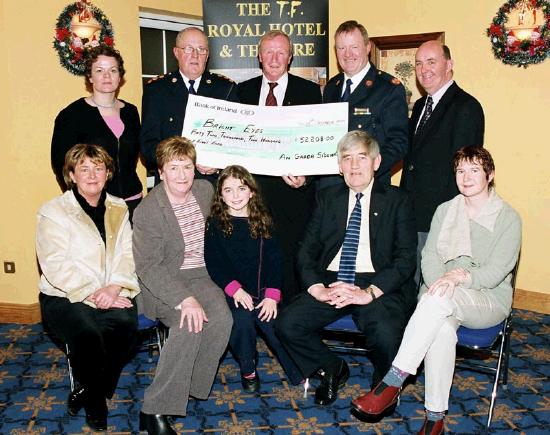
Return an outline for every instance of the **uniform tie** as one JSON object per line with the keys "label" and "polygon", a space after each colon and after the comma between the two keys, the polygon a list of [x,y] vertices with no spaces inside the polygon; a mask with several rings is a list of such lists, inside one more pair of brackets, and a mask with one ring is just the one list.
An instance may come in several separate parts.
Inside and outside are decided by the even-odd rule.
{"label": "uniform tie", "polygon": [[196,95],[196,90],[195,92],[194,86],[195,80],[189,80],[189,88],[188,90],[190,95]]}
{"label": "uniform tie", "polygon": [[419,135],[422,130],[427,122],[432,113],[433,100],[431,96],[428,95],[425,110],[423,116],[420,121],[419,123],[415,135]]}
{"label": "uniform tie", "polygon": [[269,91],[267,97],[266,96],[265,106],[277,106],[277,100],[275,96],[273,91],[274,89],[278,84],[277,82],[270,82],[268,83],[269,87]]}
{"label": "uniform tie", "polygon": [[344,92],[341,97],[341,102],[347,102],[349,99],[351,92],[351,86],[353,83],[351,79],[347,79],[346,82],[346,86]]}
{"label": "uniform tie", "polygon": [[339,269],[336,280],[351,284],[355,284],[355,275],[357,254],[360,234],[361,214],[361,205],[360,200],[364,194],[361,193],[356,193],[356,203],[349,218],[342,247]]}

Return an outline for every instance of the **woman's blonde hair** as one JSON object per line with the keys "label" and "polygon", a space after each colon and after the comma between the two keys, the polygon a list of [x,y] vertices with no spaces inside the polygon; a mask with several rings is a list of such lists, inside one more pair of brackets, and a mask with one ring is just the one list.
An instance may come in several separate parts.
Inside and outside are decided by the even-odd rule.
{"label": "woman's blonde hair", "polygon": [[72,189],[75,184],[71,178],[70,173],[74,173],[76,166],[88,158],[95,164],[105,164],[107,171],[107,181],[112,178],[114,169],[113,160],[104,148],[98,145],[92,144],[76,144],[66,153],[63,171],[63,178],[67,186],[67,189]]}
{"label": "woman's blonde hair", "polygon": [[165,163],[175,160],[181,160],[184,158],[188,158],[192,161],[193,165],[196,165],[196,149],[192,142],[187,138],[179,136],[172,136],[160,142],[157,147],[156,156],[158,169],[162,169]]}

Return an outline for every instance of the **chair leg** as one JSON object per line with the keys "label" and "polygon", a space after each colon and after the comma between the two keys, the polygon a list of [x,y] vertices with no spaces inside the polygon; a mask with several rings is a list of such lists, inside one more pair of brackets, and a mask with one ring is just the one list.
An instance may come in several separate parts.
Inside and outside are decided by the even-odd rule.
{"label": "chair leg", "polygon": [[505,342],[504,352],[503,371],[502,376],[503,374],[502,386],[504,390],[508,388],[507,382],[508,384],[509,368],[510,351],[511,343],[511,334],[512,332],[510,323],[508,323],[506,327],[504,338]]}
{"label": "chair leg", "polygon": [[156,337],[157,341],[157,344],[159,352],[159,354],[161,350],[163,345],[163,341],[161,337],[160,327],[156,327],[155,330]]}
{"label": "chair leg", "polygon": [[498,386],[500,381],[500,375],[503,362],[504,351],[506,346],[506,338],[507,326],[508,322],[506,320],[503,329],[503,334],[499,352],[495,375],[493,388],[492,390],[491,399],[486,427],[488,429],[489,429],[492,419],[495,403],[497,395]]}
{"label": "chair leg", "polygon": [[75,387],[75,385],[72,367],[70,361],[70,353],[68,345],[66,343],[65,347],[66,353],[66,359],[68,367],[69,378],[70,384],[70,392],[74,391]]}
{"label": "chair leg", "polygon": [[148,356],[148,362],[151,363],[152,363],[153,359],[153,348],[152,350],[153,344],[153,332],[150,330],[148,330],[148,342],[147,346]]}

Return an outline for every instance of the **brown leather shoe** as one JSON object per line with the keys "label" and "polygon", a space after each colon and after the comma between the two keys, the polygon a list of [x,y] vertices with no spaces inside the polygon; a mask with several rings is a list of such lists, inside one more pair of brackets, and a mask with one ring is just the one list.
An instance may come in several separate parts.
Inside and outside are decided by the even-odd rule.
{"label": "brown leather shoe", "polygon": [[400,387],[389,386],[383,382],[380,382],[377,386],[368,393],[353,400],[352,403],[352,411],[358,417],[369,421],[374,418],[381,417],[392,414],[395,408],[401,389]]}
{"label": "brown leather shoe", "polygon": [[424,422],[422,427],[418,433],[418,435],[440,435],[444,434],[444,420],[432,421],[425,418]]}

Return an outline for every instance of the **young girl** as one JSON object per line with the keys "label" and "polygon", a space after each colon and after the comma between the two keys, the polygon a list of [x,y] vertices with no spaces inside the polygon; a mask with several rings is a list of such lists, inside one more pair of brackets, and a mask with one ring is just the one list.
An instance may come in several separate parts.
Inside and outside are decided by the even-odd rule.
{"label": "young girl", "polygon": [[271,233],[272,221],[260,196],[255,180],[245,168],[236,165],[225,168],[219,176],[215,195],[205,235],[205,260],[207,269],[213,281],[225,291],[228,304],[231,309],[234,320],[229,342],[233,354],[240,366],[242,387],[247,392],[257,392],[261,384],[256,369],[256,328],[260,330],[266,342],[275,353],[293,385],[299,384],[304,377],[282,346],[275,334],[273,322],[277,315],[277,304],[281,297],[282,274],[281,269],[281,255],[278,246]]}

